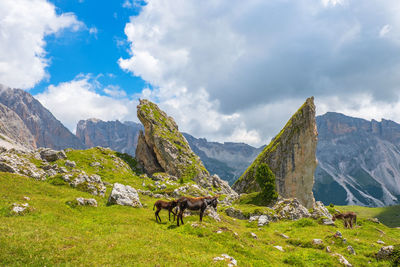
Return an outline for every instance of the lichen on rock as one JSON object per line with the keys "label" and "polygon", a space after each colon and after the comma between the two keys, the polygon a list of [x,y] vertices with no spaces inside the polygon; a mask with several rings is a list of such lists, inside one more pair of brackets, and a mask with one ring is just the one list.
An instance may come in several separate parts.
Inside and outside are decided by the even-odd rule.
{"label": "lichen on rock", "polygon": [[313,207],[315,201],[312,191],[314,180],[314,172],[317,165],[316,155],[317,137],[318,135],[316,127],[314,97],[309,98],[291,118],[277,136],[263,150],[233,186],[233,189],[239,193],[259,192],[261,189],[255,178],[256,171],[259,164],[266,163],[276,176],[276,188],[279,195],[284,198],[295,198],[299,200],[301,204],[309,208]]}

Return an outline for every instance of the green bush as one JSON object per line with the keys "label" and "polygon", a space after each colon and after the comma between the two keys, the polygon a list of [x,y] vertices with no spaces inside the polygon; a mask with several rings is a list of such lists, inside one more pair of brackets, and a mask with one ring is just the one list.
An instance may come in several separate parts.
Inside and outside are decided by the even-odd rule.
{"label": "green bush", "polygon": [[392,266],[400,266],[400,244],[396,244],[398,245],[394,245],[393,251],[391,256],[391,260]]}
{"label": "green bush", "polygon": [[274,174],[268,166],[267,164],[263,163],[261,163],[257,168],[255,177],[257,182],[260,186],[261,187],[261,191],[260,193],[262,197],[265,201],[266,203],[270,203],[278,198],[278,194],[276,190],[275,180],[275,176]]}

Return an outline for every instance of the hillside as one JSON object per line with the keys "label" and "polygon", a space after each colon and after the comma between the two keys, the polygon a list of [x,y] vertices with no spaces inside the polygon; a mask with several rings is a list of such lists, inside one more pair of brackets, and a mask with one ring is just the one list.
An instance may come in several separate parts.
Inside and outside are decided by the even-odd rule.
{"label": "hillside", "polygon": [[[113,265],[153,265],[227,266],[226,262],[214,262],[213,258],[226,254],[233,257],[240,266],[341,266],[337,257],[332,253],[339,253],[355,266],[389,266],[389,261],[377,261],[374,256],[382,245],[376,244],[377,240],[383,240],[387,245],[400,243],[400,230],[371,222],[361,216],[358,227],[353,230],[343,228],[342,224],[338,222],[338,228],[322,225],[310,219],[302,219],[298,221],[279,221],[260,228],[246,220],[238,220],[227,216],[218,208],[222,222],[217,222],[207,216],[202,224],[198,224],[198,215],[184,217],[185,225],[177,228],[174,222],[168,222],[166,212],[161,212],[162,224],[156,224],[152,205],[156,199],[140,194],[140,199],[145,208],[135,208],[123,206],[107,206],[105,198],[97,196],[98,207],[78,207],[67,205],[78,197],[94,198],[90,194],[62,185],[54,185],[13,174],[0,173],[0,231],[0,265],[12,266],[27,265],[33,266],[72,265],[88,266]],[[15,202],[19,203],[28,202],[34,210],[22,216],[11,215],[9,208]],[[341,239],[333,237],[338,229],[348,241],[344,244]],[[323,245],[311,245],[314,238],[323,239]],[[350,244],[356,252],[356,256],[351,254],[346,249]],[[359,207],[360,214],[370,209]],[[280,251],[273,246],[282,246],[284,252]],[[331,254],[325,251],[326,246],[330,246]],[[253,231],[259,239],[251,237]],[[281,234],[285,234],[290,239],[285,239]],[[398,218],[395,224],[400,225]],[[243,204],[243,209],[249,206]],[[24,200],[26,196],[31,200]]]}
{"label": "hillside", "polygon": [[398,204],[400,200],[400,125],[392,121],[384,120],[378,122],[374,120],[370,121],[346,116],[342,114],[331,112],[317,118],[317,122],[319,134],[319,141],[317,149],[317,156],[319,164],[316,170],[314,192],[317,199],[321,200],[326,204],[333,203],[343,205],[381,206]]}

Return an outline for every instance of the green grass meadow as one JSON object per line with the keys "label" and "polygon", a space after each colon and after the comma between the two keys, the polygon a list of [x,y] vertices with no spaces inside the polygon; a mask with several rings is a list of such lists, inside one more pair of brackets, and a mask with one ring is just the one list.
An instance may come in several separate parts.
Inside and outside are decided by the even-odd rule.
{"label": "green grass meadow", "polygon": [[[213,258],[225,253],[235,258],[240,266],[340,266],[339,261],[324,249],[329,245],[332,251],[341,254],[355,266],[390,266],[390,261],[377,261],[374,255],[382,245],[376,243],[377,239],[384,241],[387,245],[400,243],[400,230],[366,220],[369,216],[378,217],[383,221],[387,214],[396,213],[399,207],[373,209],[357,207],[335,207],[341,210],[355,210],[359,215],[359,225],[354,229],[344,229],[342,223],[337,223],[338,227],[320,225],[312,219],[304,219],[297,221],[282,221],[259,228],[255,224],[225,216],[223,212],[219,212],[223,221],[218,222],[206,217],[202,224],[198,224],[198,216],[194,215],[184,218],[185,225],[180,227],[169,221],[166,210],[161,212],[162,223],[156,223],[152,207],[155,199],[140,195],[144,208],[135,208],[120,206],[106,206],[107,198],[96,197],[100,207],[72,207],[66,203],[78,197],[92,198],[93,196],[66,186],[58,186],[24,177],[0,172],[0,266],[211,266],[227,266],[227,262],[214,262]],[[21,203],[27,202],[35,209],[22,216],[11,215],[10,208],[14,202]],[[311,242],[315,237],[324,240],[324,246],[315,246]],[[332,236],[337,230],[341,231],[347,243]],[[347,252],[347,245],[352,245],[357,254],[353,256]],[[400,225],[398,220],[393,219],[389,216],[388,222],[392,226]],[[250,236],[251,231],[258,235],[258,240]],[[282,246],[285,252],[275,249],[276,245]],[[282,232],[291,238],[285,239],[280,236]],[[31,197],[31,201],[24,201],[23,196]]]}

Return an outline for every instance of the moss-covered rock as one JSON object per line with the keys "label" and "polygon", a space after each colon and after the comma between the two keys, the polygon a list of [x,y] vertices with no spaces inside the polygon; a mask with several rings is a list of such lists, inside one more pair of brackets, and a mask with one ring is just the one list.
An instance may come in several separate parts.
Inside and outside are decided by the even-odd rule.
{"label": "moss-covered rock", "polygon": [[138,146],[136,152],[136,158],[146,172],[150,175],[160,172],[164,172],[170,175],[177,177],[182,184],[187,182],[194,181],[202,187],[212,191],[231,194],[235,192],[218,177],[209,174],[199,157],[193,152],[184,136],[179,131],[178,127],[173,118],[170,117],[155,104],[147,100],[141,100],[137,108],[137,115],[139,119],[144,125],[145,133],[141,133],[138,140]]}
{"label": "moss-covered rock", "polygon": [[276,188],[279,195],[285,198],[297,198],[302,204],[308,208],[312,207],[314,203],[314,199],[312,191],[314,180],[314,173],[317,163],[315,152],[317,144],[317,131],[315,119],[315,107],[313,97],[309,98],[291,118],[277,136],[263,150],[233,186],[237,192],[241,193],[260,192],[261,188],[255,177],[258,166],[265,162],[276,176]]}

